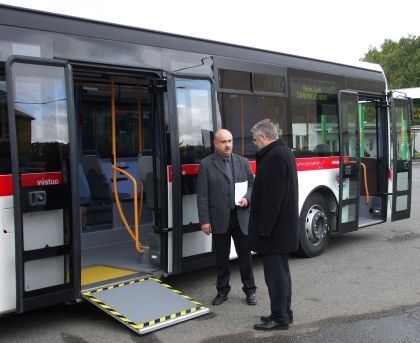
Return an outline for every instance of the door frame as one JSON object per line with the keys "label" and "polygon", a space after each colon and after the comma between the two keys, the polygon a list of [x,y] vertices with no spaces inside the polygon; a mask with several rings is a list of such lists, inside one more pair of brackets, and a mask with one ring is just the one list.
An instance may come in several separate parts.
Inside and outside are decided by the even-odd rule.
{"label": "door frame", "polygon": [[175,83],[177,79],[194,80],[204,80],[210,82],[211,104],[212,110],[213,130],[217,130],[217,121],[215,91],[214,81],[211,77],[183,74],[175,74],[167,73],[169,119],[169,126],[170,136],[172,175],[172,196],[171,200],[172,204],[168,204],[172,209],[172,254],[169,259],[172,257],[172,273],[175,274],[209,266],[214,265],[215,259],[213,252],[200,254],[185,258],[182,256],[183,248],[183,234],[191,231],[183,232],[182,217],[181,171],[181,163],[179,147],[178,114],[177,116],[176,86]]}
{"label": "door frame", "polygon": [[[359,124],[358,101],[358,92],[347,90],[341,90],[338,95],[339,131],[340,152],[339,165],[339,198],[337,222],[337,233],[344,233],[358,230],[359,220],[360,185],[360,155]],[[346,142],[343,141],[344,137],[343,132],[344,115],[342,105],[342,95],[354,97],[354,104],[356,111],[354,116],[355,122],[355,130],[357,137],[357,142],[354,147],[356,153],[355,157],[355,161],[351,161],[351,156],[344,156],[344,151],[343,147]],[[344,199],[344,179],[348,179],[350,184],[351,180],[356,178],[357,188],[356,197]],[[343,223],[343,206],[354,206],[354,220],[349,220]],[[351,192],[350,187],[348,192]],[[348,149],[350,152],[350,145]]]}
{"label": "door frame", "polygon": [[[358,91],[358,98],[359,102],[364,101],[377,102],[378,107],[377,112],[378,117],[376,121],[380,123],[380,126],[376,132],[378,137],[377,144],[382,144],[382,168],[379,169],[378,176],[381,180],[382,184],[382,188],[378,189],[377,195],[381,198],[382,203],[381,208],[380,220],[384,222],[386,221],[388,210],[387,201],[389,193],[388,192],[388,182],[389,150],[389,138],[388,115],[388,104],[386,95],[381,93],[366,92]],[[362,179],[360,179],[360,184],[362,184]],[[360,157],[360,161],[362,162],[362,157]],[[368,223],[366,226],[372,225]]]}
{"label": "door frame", "polygon": [[[151,98],[152,145],[153,185],[153,232],[159,235],[159,239],[160,245],[155,253],[159,256],[159,266],[162,271],[166,272],[168,263],[168,218],[167,189],[166,156],[168,156],[167,145],[168,138],[166,133],[165,124],[165,105],[166,81],[161,70],[152,69],[134,68],[128,67],[77,61],[70,61],[75,73],[82,71],[87,75],[90,73],[98,73],[112,77],[126,76],[135,78],[152,80],[147,89]],[[83,76],[78,78],[74,78],[76,84],[81,78],[83,81]],[[160,172],[160,179],[157,177]],[[93,82],[88,80],[86,83]],[[111,82],[109,86],[111,89]]]}
{"label": "door frame", "polygon": [[[67,61],[43,58],[22,56],[11,56],[6,62],[7,94],[11,156],[12,164],[13,195],[15,230],[15,254],[16,276],[16,312],[21,312],[46,306],[74,300],[80,297],[80,217],[79,203],[77,157],[77,142],[71,65]],[[43,66],[61,67],[64,69],[67,105],[67,117],[69,136],[70,182],[71,195],[70,204],[71,216],[69,232],[71,236],[70,246],[67,253],[70,258],[71,281],[67,284],[65,283],[32,291],[32,295],[25,296],[24,281],[24,266],[25,258],[24,254],[21,183],[19,165],[18,141],[17,137],[14,102],[15,95],[14,91],[12,65],[15,63]],[[66,252],[65,246],[61,246],[62,250]],[[30,256],[25,259],[32,260]]]}
{"label": "door frame", "polygon": [[[396,221],[408,218],[410,217],[411,207],[412,179],[411,132],[410,128],[412,115],[412,109],[413,107],[411,98],[405,97],[392,97],[392,92],[389,98],[391,123],[392,131],[391,130],[392,142],[392,196],[391,217],[391,221]],[[407,144],[407,153],[408,159],[406,160],[396,158],[399,156],[397,150],[397,129],[396,106],[396,102],[406,102],[407,116],[407,126],[406,130]],[[407,172],[407,190],[398,190],[398,174]],[[397,198],[407,196],[407,209],[397,211]]]}

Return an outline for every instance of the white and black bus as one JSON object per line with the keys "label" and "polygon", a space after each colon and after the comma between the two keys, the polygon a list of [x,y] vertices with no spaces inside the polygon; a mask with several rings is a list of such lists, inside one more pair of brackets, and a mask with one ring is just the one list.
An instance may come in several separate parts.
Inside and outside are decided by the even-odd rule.
{"label": "white and black bus", "polygon": [[[201,233],[196,208],[196,179],[200,160],[212,152],[213,132],[222,127],[233,132],[235,152],[248,158],[255,172],[255,151],[250,128],[261,119],[268,118],[275,122],[282,137],[295,154],[299,176],[300,214],[300,254],[309,257],[316,256],[326,248],[331,232],[344,233],[391,220],[398,220],[410,217],[411,186],[410,126],[411,99],[389,92],[382,68],[374,64],[347,65],[194,38],[0,5],[0,314],[18,313],[48,305],[79,299],[83,296],[93,302],[106,304],[101,308],[114,307],[119,302],[95,296],[123,289],[123,294],[131,294],[130,286],[158,282],[153,276],[176,274],[214,265],[211,237]],[[116,317],[141,333],[208,311],[203,305],[180,305],[163,316],[148,309],[150,319],[141,316],[128,320]],[[144,295],[132,297],[153,306],[165,296],[147,289],[137,291]]]}

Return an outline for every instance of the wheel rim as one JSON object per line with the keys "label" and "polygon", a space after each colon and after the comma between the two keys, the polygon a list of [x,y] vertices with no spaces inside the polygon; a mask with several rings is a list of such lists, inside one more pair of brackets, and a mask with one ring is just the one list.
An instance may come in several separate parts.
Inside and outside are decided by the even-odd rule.
{"label": "wheel rim", "polygon": [[313,205],[309,210],[306,216],[305,227],[305,232],[309,242],[314,245],[319,245],[325,238],[329,230],[327,217],[323,209],[318,205]]}

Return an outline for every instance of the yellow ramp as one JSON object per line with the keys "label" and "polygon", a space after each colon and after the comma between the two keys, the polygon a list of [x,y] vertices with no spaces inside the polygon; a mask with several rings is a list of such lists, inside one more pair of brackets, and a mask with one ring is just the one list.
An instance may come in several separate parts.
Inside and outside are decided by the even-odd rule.
{"label": "yellow ramp", "polygon": [[115,267],[111,266],[101,265],[93,266],[82,268],[81,273],[81,285],[84,286],[86,285],[104,281],[114,279],[131,275],[138,273],[139,271],[132,270]]}

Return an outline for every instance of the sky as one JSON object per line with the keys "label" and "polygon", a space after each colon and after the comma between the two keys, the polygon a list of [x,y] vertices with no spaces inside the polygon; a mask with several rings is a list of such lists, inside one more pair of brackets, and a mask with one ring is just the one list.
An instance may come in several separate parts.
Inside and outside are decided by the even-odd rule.
{"label": "sky", "polygon": [[25,0],[0,0],[0,3],[114,23],[237,44],[286,53],[343,63],[356,63],[372,47],[379,48],[386,38],[396,41],[410,34],[420,36],[420,22],[418,18],[420,11],[420,1],[408,0],[401,0],[397,2],[389,2],[382,0],[353,0],[344,2],[339,0],[252,0],[211,0],[204,1],[190,0]]}

